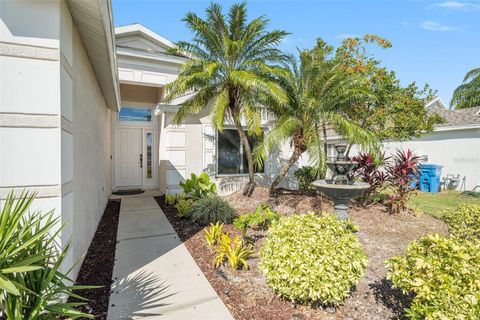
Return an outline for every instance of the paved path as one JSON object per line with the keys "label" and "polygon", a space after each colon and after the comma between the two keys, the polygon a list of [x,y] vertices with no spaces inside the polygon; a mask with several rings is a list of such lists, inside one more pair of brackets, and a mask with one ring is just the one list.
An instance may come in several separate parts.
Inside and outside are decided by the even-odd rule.
{"label": "paved path", "polygon": [[109,303],[108,320],[133,319],[160,319],[233,320],[232,316],[201,271],[156,202],[152,197],[127,197],[122,199],[116,249],[116,260],[113,272],[112,292]]}

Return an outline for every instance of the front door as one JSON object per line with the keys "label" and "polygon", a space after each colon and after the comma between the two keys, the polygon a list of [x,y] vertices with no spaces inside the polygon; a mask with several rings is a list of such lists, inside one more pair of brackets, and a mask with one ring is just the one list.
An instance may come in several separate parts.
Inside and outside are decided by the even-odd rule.
{"label": "front door", "polygon": [[116,141],[115,159],[116,159],[115,167],[116,183],[117,187],[136,186],[143,186],[143,178],[142,174],[143,170],[142,139],[142,129],[138,129],[134,128],[124,129],[117,128]]}

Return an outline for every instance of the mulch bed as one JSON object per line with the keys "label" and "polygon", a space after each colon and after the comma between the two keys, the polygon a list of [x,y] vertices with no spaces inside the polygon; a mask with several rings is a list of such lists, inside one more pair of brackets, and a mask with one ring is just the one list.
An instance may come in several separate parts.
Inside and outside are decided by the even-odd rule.
{"label": "mulch bed", "polygon": [[78,275],[76,283],[79,285],[91,285],[102,286],[101,288],[89,290],[78,290],[75,293],[89,300],[87,304],[78,308],[83,312],[95,315],[95,319],[106,320],[107,316],[110,293],[112,281],[112,277],[117,239],[117,229],[119,220],[120,206],[120,200],[110,200],[107,205],[98,227]]}
{"label": "mulch bed", "polygon": [[[366,207],[353,207],[350,212],[352,222],[360,228],[356,234],[363,245],[368,256],[368,264],[363,278],[342,305],[336,308],[316,308],[309,306],[295,305],[276,296],[272,289],[267,286],[265,278],[258,268],[259,257],[255,254],[249,261],[250,270],[233,271],[223,267],[217,269],[213,268],[212,263],[215,254],[206,244],[202,227],[187,219],[182,219],[177,216],[175,208],[166,205],[163,197],[155,197],[176,231],[207,278],[237,320],[245,320],[260,319],[264,320],[315,319],[404,319],[403,308],[409,304],[411,298],[392,288],[386,277],[387,270],[383,261],[392,256],[403,254],[409,242],[429,233],[447,234],[447,229],[443,222],[426,215],[416,216],[408,212],[391,216],[382,205],[373,205]],[[323,197],[284,190],[274,199],[268,197],[268,191],[264,188],[257,187],[251,197],[245,197],[239,193],[228,196],[229,201],[239,214],[251,212],[261,203],[269,203],[282,214],[287,215],[309,211],[318,212],[324,211],[333,212],[332,203]],[[254,250],[257,254],[265,236],[265,232],[257,230],[249,230],[248,237],[254,241]],[[225,225],[224,229],[231,234],[241,234],[231,225]]]}

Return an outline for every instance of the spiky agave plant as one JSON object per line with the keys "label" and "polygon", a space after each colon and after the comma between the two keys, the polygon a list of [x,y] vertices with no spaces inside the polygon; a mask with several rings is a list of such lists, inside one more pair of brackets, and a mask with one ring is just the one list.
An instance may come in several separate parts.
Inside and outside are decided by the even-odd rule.
{"label": "spiky agave plant", "polygon": [[249,180],[244,190],[245,195],[251,194],[255,186],[252,152],[244,126],[248,129],[248,135],[259,136],[262,132],[260,124],[261,114],[257,98],[265,95],[278,102],[286,101],[285,93],[274,80],[283,70],[276,65],[285,59],[284,55],[277,47],[287,33],[280,30],[266,31],[268,20],[263,16],[247,21],[246,3],[233,5],[225,17],[220,4],[212,3],[206,10],[206,20],[193,13],[188,13],[183,20],[193,33],[193,40],[189,42],[181,41],[177,43],[176,53],[186,55],[192,58],[183,65],[177,79],[168,85],[166,101],[193,91],[197,93],[192,98],[182,104],[174,118],[174,122],[179,123],[183,122],[189,113],[197,113],[206,108],[210,110],[214,128],[222,132],[225,122],[234,124],[241,140],[247,160]]}
{"label": "spiky agave plant", "polygon": [[53,211],[43,214],[39,212],[29,212],[30,207],[36,195],[23,192],[17,199],[11,193],[5,201],[0,211],[0,315],[5,319],[26,319],[31,320],[53,318],[57,316],[63,316],[71,319],[84,318],[92,318],[94,316],[77,311],[74,307],[81,306],[85,302],[73,303],[64,302],[70,296],[85,300],[74,294],[74,290],[96,288],[92,286],[77,286],[63,273],[59,269],[68,250],[68,245],[59,253],[54,242],[62,228]]}

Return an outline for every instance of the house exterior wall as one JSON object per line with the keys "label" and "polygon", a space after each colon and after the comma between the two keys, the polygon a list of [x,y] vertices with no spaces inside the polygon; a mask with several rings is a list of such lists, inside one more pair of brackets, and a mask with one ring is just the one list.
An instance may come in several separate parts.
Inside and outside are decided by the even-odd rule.
{"label": "house exterior wall", "polygon": [[[112,163],[111,156],[112,152],[111,111],[107,107],[84,48],[77,31],[74,29],[73,40],[73,119],[72,123],[73,133],[73,195],[72,248],[77,262],[87,251],[103,213],[112,189]],[[77,272],[79,265],[74,271]]]}
{"label": "house exterior wall", "polygon": [[[217,190],[220,195],[226,195],[240,190],[248,180],[248,175],[244,174],[232,175],[217,175],[216,151],[217,147],[217,133],[213,128],[206,108],[197,115],[190,115],[182,126],[174,126],[172,122],[175,112],[166,112],[161,114],[163,118],[160,139],[160,154],[161,160],[159,165],[160,177],[160,192],[169,194],[182,193],[179,182],[190,177],[192,173],[199,174],[206,171],[217,185]],[[262,186],[269,186],[280,168],[291,155],[290,143],[286,140],[278,150],[272,153],[265,162],[265,172],[255,174],[255,181]],[[294,189],[298,187],[296,180],[293,176],[293,172],[297,169],[299,165],[294,165],[279,186]],[[302,158],[299,162],[300,166],[307,164],[307,158]],[[264,121],[264,128],[268,130],[268,125]]]}
{"label": "house exterior wall", "polygon": [[[60,91],[60,2],[10,1],[0,1],[0,155],[0,201],[5,198],[13,189],[17,195],[25,188],[37,192],[37,198],[33,204],[31,210],[49,211],[54,209],[58,216],[61,211],[61,180]],[[31,16],[26,12],[35,13],[35,19]]]}
{"label": "house exterior wall", "polygon": [[476,185],[480,185],[480,129],[471,129],[467,130],[443,131],[437,131],[423,137],[403,142],[392,142],[384,143],[384,148],[387,153],[395,153],[396,148],[406,149],[410,149],[418,155],[424,155],[428,156],[428,163],[437,164],[443,166],[442,171],[442,177],[448,174],[460,175],[462,180],[465,176],[465,184],[464,186],[466,190],[472,190]]}
{"label": "house exterior wall", "polygon": [[64,1],[36,1],[18,0],[0,2],[0,202],[13,189],[18,195],[24,188],[38,193],[31,209],[46,212],[54,209],[57,217],[66,225],[61,233],[59,241],[62,246],[71,238],[72,246],[64,264],[65,271],[78,262],[71,275],[75,279],[81,262],[81,258],[86,252],[95,231],[111,190],[110,137],[110,115],[68,8]]}
{"label": "house exterior wall", "polygon": [[[461,180],[458,189],[472,190],[475,186],[480,185],[480,129],[450,130],[446,127],[439,127],[436,131],[425,136],[407,141],[393,142],[383,142],[383,149],[387,156],[394,155],[397,149],[412,150],[417,156],[428,156],[427,162],[443,166],[442,171],[442,178],[448,174],[459,175],[462,180],[465,178],[464,185]],[[359,146],[353,146],[349,156],[357,154],[360,150]],[[330,140],[329,144],[339,143],[341,140]]]}

